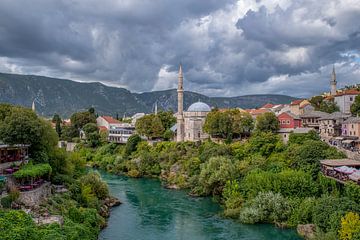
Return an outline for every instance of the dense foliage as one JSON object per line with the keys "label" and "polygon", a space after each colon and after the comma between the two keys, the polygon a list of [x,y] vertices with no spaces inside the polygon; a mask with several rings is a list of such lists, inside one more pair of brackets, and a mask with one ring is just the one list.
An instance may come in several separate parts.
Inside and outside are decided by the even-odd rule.
{"label": "dense foliage", "polygon": [[221,138],[226,139],[230,141],[234,138],[238,138],[244,136],[249,136],[254,127],[253,119],[249,113],[245,112],[241,112],[237,109],[228,110],[224,111],[219,111],[218,109],[214,109],[207,115],[204,126],[204,131],[211,135],[213,137]]}
{"label": "dense foliage", "polygon": [[32,165],[34,164],[28,164],[23,167],[12,175],[16,178],[33,178],[45,176],[50,174],[52,170],[51,166],[47,163],[43,164],[38,164]]}
{"label": "dense foliage", "polygon": [[262,132],[272,132],[274,133],[278,131],[280,127],[279,121],[278,120],[275,114],[271,112],[267,112],[257,116],[256,121],[256,130]]}
{"label": "dense foliage", "polygon": [[324,100],[326,99],[322,96],[313,96],[309,101],[316,111],[320,111],[328,113],[331,113],[339,111],[339,107],[337,106],[333,100]]}
{"label": "dense foliage", "polygon": [[[184,142],[180,143],[170,142],[159,142],[152,146],[145,141],[140,141],[139,136],[134,136],[127,146],[107,144],[95,149],[83,147],[79,149],[79,154],[85,158],[89,163],[113,173],[119,173],[134,177],[140,177],[145,176],[158,177],[168,186],[180,188],[188,188],[191,195],[204,196],[213,196],[224,205],[224,215],[237,219],[245,223],[273,223],[294,227],[300,224],[313,223],[317,225],[317,237],[325,239],[339,238],[342,225],[342,220],[349,211],[359,215],[359,187],[353,184],[341,185],[333,180],[324,177],[320,172],[319,160],[326,158],[344,158],[344,154],[339,152],[334,148],[321,141],[316,132],[310,132],[306,134],[290,134],[289,144],[284,144],[279,136],[271,132],[276,128],[275,121],[271,120],[273,117],[269,115],[264,122],[264,129],[268,131],[256,131],[245,141],[228,144],[219,144],[209,141],[201,143]],[[352,232],[351,223],[344,223],[345,232]],[[352,222],[352,218],[343,222]],[[219,114],[216,110],[213,115]]]}
{"label": "dense foliage", "polygon": [[[97,173],[86,173],[86,159],[78,153],[69,153],[56,147],[58,139],[56,131],[52,128],[48,122],[38,117],[34,112],[29,109],[9,105],[0,104],[0,141],[9,144],[30,144],[29,151],[31,159],[30,163],[23,165],[18,171],[13,174],[15,180],[19,183],[45,176],[54,184],[61,184],[68,188],[70,192],[59,194],[52,194],[47,201],[43,202],[31,209],[30,214],[19,210],[10,210],[14,203],[18,206],[22,204],[19,200],[19,191],[12,185],[8,185],[9,191],[7,196],[1,198],[0,221],[0,239],[13,240],[20,240],[79,239],[97,239],[99,231],[105,224],[103,208],[103,200],[109,197],[108,188]],[[64,225],[55,224],[36,226],[32,217],[47,213],[55,215],[61,215],[64,219]],[[93,121],[95,115],[93,111],[89,111],[86,115],[92,117],[87,120]],[[87,124],[86,131],[95,131],[94,125]],[[83,118],[78,116],[76,120],[80,125],[86,122]],[[53,121],[58,122],[59,120],[56,116]]]}
{"label": "dense foliage", "polygon": [[157,114],[149,114],[144,116],[136,121],[136,130],[138,134],[145,136],[150,139],[155,139],[162,138],[169,139],[169,131],[171,127],[175,124],[176,120],[175,116],[174,118],[172,111],[168,112],[161,112]]}
{"label": "dense foliage", "polygon": [[350,110],[353,116],[355,116],[360,115],[360,95],[357,95],[355,98],[355,100],[353,104],[351,105]]}

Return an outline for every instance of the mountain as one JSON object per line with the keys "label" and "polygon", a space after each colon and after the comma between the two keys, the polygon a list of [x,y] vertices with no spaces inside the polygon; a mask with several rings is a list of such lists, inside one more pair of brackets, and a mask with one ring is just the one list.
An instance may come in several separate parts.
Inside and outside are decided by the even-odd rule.
{"label": "mountain", "polygon": [[[156,101],[158,104],[158,109],[169,110],[177,110],[177,96],[176,89],[141,93],[133,93],[124,88],[110,87],[98,82],[90,83],[77,82],[69,80],[30,75],[24,75],[0,73],[0,102],[10,103],[27,107],[31,107],[32,103],[35,99],[36,111],[43,116],[52,116],[55,112],[64,117],[68,117],[74,112],[86,109],[93,106],[99,114],[116,115],[116,114],[129,116],[135,113],[140,112],[148,113],[153,111]],[[184,105],[185,109],[194,102],[201,101],[206,103],[213,107],[226,108],[232,107],[251,108],[259,107],[267,103],[288,103],[296,98],[290,96],[269,94],[240,96],[236,97],[209,97],[198,93],[185,91],[184,96]]]}

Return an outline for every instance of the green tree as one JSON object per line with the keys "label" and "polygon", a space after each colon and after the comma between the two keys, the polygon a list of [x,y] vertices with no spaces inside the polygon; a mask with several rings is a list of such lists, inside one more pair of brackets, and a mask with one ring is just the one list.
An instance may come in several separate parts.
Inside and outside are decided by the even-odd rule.
{"label": "green tree", "polygon": [[267,112],[257,116],[256,121],[256,129],[257,131],[270,132],[276,133],[279,129],[280,127],[279,122],[275,114],[271,112]]}
{"label": "green tree", "polygon": [[148,137],[149,139],[153,139],[160,138],[163,136],[165,130],[162,124],[161,120],[157,115],[151,114],[150,115],[146,115],[136,121],[136,125],[135,127],[138,134]]}
{"label": "green tree", "polygon": [[230,158],[222,157],[211,157],[209,161],[201,165],[201,171],[199,176],[200,194],[203,195],[208,195],[210,194],[217,195],[221,194],[224,187],[227,181],[235,178],[236,173],[236,169],[235,165]]}
{"label": "green tree", "polygon": [[132,153],[137,150],[137,146],[140,141],[141,143],[141,139],[142,140],[140,136],[136,134],[134,134],[130,136],[125,146],[124,155],[126,156],[130,156],[131,154]]}
{"label": "green tree", "polygon": [[176,117],[175,119],[174,115],[172,111],[160,111],[157,115],[160,119],[164,129],[166,130],[171,128],[176,122]]}
{"label": "green tree", "polygon": [[54,124],[55,122],[55,129],[59,137],[61,136],[61,125],[62,121],[60,116],[58,114],[54,114],[52,121]]}
{"label": "green tree", "polygon": [[252,117],[249,113],[245,112],[241,112],[238,110],[231,110],[230,115],[231,113],[232,119],[232,127],[233,135],[238,136],[249,136],[251,132],[254,128],[254,122]]}
{"label": "green tree", "polygon": [[355,98],[355,100],[353,104],[351,105],[350,109],[353,116],[355,116],[360,115],[360,95],[357,95]]}
{"label": "green tree", "polygon": [[320,106],[324,99],[324,97],[322,96],[316,96],[312,97],[309,101],[311,104],[315,109],[315,110],[319,111],[320,110]]}
{"label": "green tree", "polygon": [[339,111],[339,108],[334,101],[324,101],[320,104],[319,111],[320,111],[328,113],[331,113]]}
{"label": "green tree", "polygon": [[84,127],[86,124],[91,123],[96,123],[96,118],[95,114],[88,111],[84,111],[86,112],[78,112],[73,114],[70,119],[71,119],[71,123],[76,129],[80,129]]}
{"label": "green tree", "polygon": [[96,124],[94,123],[86,123],[88,124],[84,125],[83,130],[86,134],[87,135],[91,133],[98,132],[99,130]]}
{"label": "green tree", "polygon": [[43,161],[47,161],[49,153],[54,150],[58,142],[58,138],[56,133],[48,122],[37,117],[37,115],[29,109],[18,107],[13,107],[3,121],[0,122],[0,138],[4,143],[11,144],[29,144],[29,155],[39,162]]}

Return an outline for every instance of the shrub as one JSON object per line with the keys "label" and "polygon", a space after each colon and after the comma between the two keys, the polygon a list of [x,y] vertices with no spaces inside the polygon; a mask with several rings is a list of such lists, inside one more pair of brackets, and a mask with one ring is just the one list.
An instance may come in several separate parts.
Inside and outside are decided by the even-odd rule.
{"label": "shrub", "polygon": [[240,216],[240,220],[244,223],[256,223],[260,222],[265,223],[273,223],[277,222],[278,223],[286,221],[290,214],[291,209],[287,199],[278,193],[268,192],[261,192],[252,200],[246,204],[247,206],[241,211]]}
{"label": "shrub", "polygon": [[348,212],[345,216],[341,218],[341,228],[339,231],[339,235],[341,240],[352,240],[354,235],[356,236],[356,235],[360,234],[360,218],[359,214],[351,212]]}
{"label": "shrub", "polygon": [[245,176],[245,177],[241,183],[240,187],[245,196],[250,197],[254,197],[260,192],[264,192],[271,191],[276,193],[280,193],[284,196],[291,197],[306,197],[313,196],[317,194],[318,190],[317,184],[313,181],[311,175],[302,171],[286,170],[279,173],[266,172],[262,171],[254,171]]}
{"label": "shrub", "polygon": [[215,195],[219,195],[222,191],[223,188],[228,180],[234,179],[236,171],[236,168],[233,162],[229,158],[223,157],[211,157],[209,161],[201,165],[201,171],[199,177],[199,183],[201,190],[200,194],[207,195],[211,194]]}
{"label": "shrub", "polygon": [[238,182],[236,181],[237,180],[233,181],[228,180],[224,188],[222,195],[224,200],[225,210],[224,215],[228,217],[237,218],[239,217],[240,212],[242,205],[244,201],[242,196],[240,192],[240,188]]}

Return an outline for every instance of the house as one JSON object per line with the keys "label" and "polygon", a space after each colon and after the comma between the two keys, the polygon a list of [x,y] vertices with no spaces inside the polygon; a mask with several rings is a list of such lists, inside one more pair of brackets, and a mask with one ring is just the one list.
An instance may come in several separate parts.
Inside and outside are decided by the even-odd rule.
{"label": "house", "polygon": [[117,120],[110,116],[100,116],[96,119],[97,125],[99,128],[104,127],[108,130],[112,127],[119,127],[121,126],[121,122]]}
{"label": "house", "polygon": [[329,114],[324,112],[318,111],[308,111],[310,112],[306,112],[301,115],[300,116],[300,117],[302,121],[302,125],[303,127],[312,128],[318,132],[320,128],[320,118],[327,117],[328,115]]}
{"label": "house", "polygon": [[108,132],[108,141],[111,142],[124,144],[127,143],[128,140],[130,136],[134,134],[135,130],[135,128],[132,124],[126,123],[122,123],[121,125],[117,126],[111,126]]}
{"label": "house", "polygon": [[310,111],[313,111],[314,109],[314,108],[310,103],[308,100],[304,99],[299,99],[301,100],[295,100],[291,102],[290,107],[290,112],[296,115],[300,115]]}
{"label": "house", "polygon": [[349,117],[347,120],[342,123],[342,136],[352,136],[359,137],[360,135],[360,118],[358,117]]}
{"label": "house", "polygon": [[342,135],[342,126],[343,122],[349,118],[350,116],[349,114],[345,114],[340,112],[335,112],[330,114],[329,114],[319,119],[320,123],[319,128],[319,133],[321,138],[326,141],[329,141],[335,137],[338,137]]}
{"label": "house", "polygon": [[345,90],[341,92],[336,94],[334,97],[334,101],[339,108],[341,113],[342,112],[347,114],[351,113],[350,110],[351,105],[353,104],[357,95],[360,95],[360,91],[359,91],[355,89],[348,89],[350,90]]}
{"label": "house", "polygon": [[293,129],[301,127],[301,118],[298,116],[289,112],[284,112],[277,116],[278,120],[279,120],[280,128],[286,128]]}

